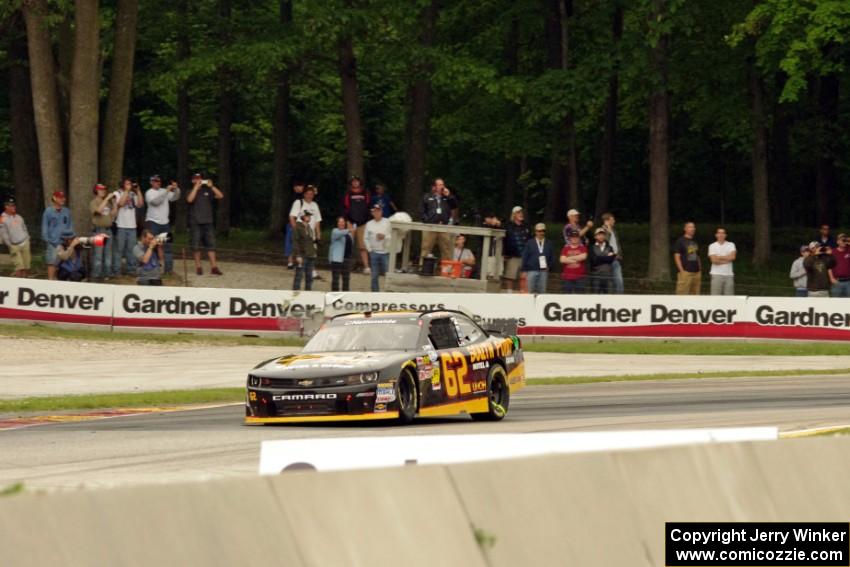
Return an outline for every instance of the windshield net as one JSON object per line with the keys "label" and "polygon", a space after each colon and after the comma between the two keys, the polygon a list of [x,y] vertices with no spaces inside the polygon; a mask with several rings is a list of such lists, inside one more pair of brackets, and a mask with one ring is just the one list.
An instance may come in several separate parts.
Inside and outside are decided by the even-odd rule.
{"label": "windshield net", "polygon": [[420,332],[420,327],[417,322],[400,321],[393,319],[357,319],[338,324],[327,326],[318,331],[305,347],[303,352],[355,351],[390,350],[414,350],[418,348],[417,342]]}

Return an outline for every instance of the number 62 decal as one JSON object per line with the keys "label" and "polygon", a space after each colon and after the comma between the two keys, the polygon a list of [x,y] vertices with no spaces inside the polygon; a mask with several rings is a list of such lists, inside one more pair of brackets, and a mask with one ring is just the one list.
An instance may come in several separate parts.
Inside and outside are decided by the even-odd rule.
{"label": "number 62 decal", "polygon": [[440,356],[443,377],[448,397],[452,398],[457,397],[459,392],[462,395],[471,393],[472,389],[466,381],[469,371],[466,357],[461,351],[453,351],[449,353],[442,353]]}

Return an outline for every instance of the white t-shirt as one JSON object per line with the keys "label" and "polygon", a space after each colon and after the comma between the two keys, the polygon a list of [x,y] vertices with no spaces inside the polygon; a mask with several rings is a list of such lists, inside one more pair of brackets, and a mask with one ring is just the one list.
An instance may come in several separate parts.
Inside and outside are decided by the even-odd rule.
{"label": "white t-shirt", "polygon": [[[366,247],[369,252],[384,253],[389,253],[392,233],[392,228],[391,223],[388,218],[383,218],[379,221],[373,220],[368,221],[365,226],[365,232],[364,239]],[[377,237],[378,234],[383,234],[385,238],[379,240]]]}
{"label": "white t-shirt", "polygon": [[[732,252],[736,252],[736,247],[734,243],[727,241],[722,244],[715,242],[710,245],[708,251],[709,257],[713,256],[717,256],[721,257],[730,255]],[[710,275],[734,276],[733,263],[721,264],[715,264],[711,263]]]}
{"label": "white t-shirt", "polygon": [[290,217],[295,217],[296,221],[300,220],[301,213],[305,210],[309,210],[311,214],[310,226],[315,232],[317,227],[317,223],[321,222],[322,218],[319,206],[315,201],[309,202],[302,199],[298,199],[294,201],[290,210]]}
{"label": "white t-shirt", "polygon": [[[119,207],[116,219],[117,228],[136,229],[137,227],[136,210],[136,193],[130,190],[130,194],[127,199],[126,203],[123,207]],[[120,198],[125,191],[121,190],[113,192],[116,194],[115,201],[116,205],[120,202]]]}

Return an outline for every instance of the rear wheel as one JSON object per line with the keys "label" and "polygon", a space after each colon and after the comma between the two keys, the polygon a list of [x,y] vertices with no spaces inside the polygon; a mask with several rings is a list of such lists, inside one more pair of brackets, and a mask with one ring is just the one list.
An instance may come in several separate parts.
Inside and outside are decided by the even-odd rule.
{"label": "rear wheel", "polygon": [[476,413],[470,414],[474,421],[498,421],[504,418],[508,411],[510,400],[510,391],[507,382],[507,376],[503,367],[497,363],[491,366],[488,378],[488,412],[484,413]]}
{"label": "rear wheel", "polygon": [[399,377],[398,386],[399,423],[407,424],[413,421],[417,413],[418,407],[418,399],[415,380],[409,369],[404,369]]}

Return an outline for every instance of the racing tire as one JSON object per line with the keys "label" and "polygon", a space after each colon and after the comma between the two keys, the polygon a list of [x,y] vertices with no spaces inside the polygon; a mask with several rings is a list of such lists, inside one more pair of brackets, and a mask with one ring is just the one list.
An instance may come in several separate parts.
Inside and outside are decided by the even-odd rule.
{"label": "racing tire", "polygon": [[488,412],[484,413],[475,413],[471,414],[472,419],[478,421],[499,421],[503,419],[508,411],[510,400],[510,390],[507,381],[507,375],[505,369],[499,364],[493,364],[490,369],[488,376],[488,388],[487,392],[488,400]]}
{"label": "racing tire", "polygon": [[399,417],[398,418],[399,424],[408,424],[413,421],[418,412],[418,397],[416,381],[409,369],[404,369],[399,378],[397,392]]}

